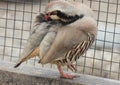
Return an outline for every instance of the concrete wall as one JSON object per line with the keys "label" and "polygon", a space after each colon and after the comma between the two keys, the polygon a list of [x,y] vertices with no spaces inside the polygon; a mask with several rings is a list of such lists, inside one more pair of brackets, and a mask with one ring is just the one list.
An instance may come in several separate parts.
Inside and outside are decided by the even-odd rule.
{"label": "concrete wall", "polygon": [[25,66],[22,68],[16,68],[18,69],[13,68],[14,63],[11,63],[0,61],[0,85],[120,85],[120,81],[111,80],[102,78],[96,77],[80,74],[75,74],[81,76],[77,78],[76,78],[69,80],[71,79],[63,79],[59,77],[59,73],[56,71],[54,71],[50,69],[49,70],[44,68],[45,69],[41,68],[36,67],[38,68],[33,67]]}

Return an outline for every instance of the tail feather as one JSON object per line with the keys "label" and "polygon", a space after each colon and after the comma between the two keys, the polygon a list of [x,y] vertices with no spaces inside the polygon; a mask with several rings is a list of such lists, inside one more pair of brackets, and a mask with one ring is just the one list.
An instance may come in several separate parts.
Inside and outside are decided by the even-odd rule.
{"label": "tail feather", "polygon": [[15,68],[16,68],[21,65],[22,62],[17,63],[14,67]]}
{"label": "tail feather", "polygon": [[16,68],[22,64],[24,62],[31,58],[35,57],[39,55],[39,48],[36,48],[36,49],[30,52],[28,56],[21,58],[19,62],[13,67]]}

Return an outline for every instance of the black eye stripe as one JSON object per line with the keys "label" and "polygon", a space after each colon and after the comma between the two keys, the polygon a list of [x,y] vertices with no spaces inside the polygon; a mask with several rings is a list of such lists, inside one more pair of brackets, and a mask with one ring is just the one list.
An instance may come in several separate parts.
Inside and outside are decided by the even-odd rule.
{"label": "black eye stripe", "polygon": [[82,18],[83,16],[83,14],[79,16],[77,15],[73,16],[69,16],[59,11],[58,10],[57,16],[63,19],[68,20],[73,20],[78,18]]}
{"label": "black eye stripe", "polygon": [[[66,15],[66,14],[58,10],[57,9],[56,13],[54,12],[50,14],[52,15],[56,15],[61,19],[57,20],[62,24],[65,25],[75,22],[75,21],[84,17],[84,14],[71,16],[70,15]],[[65,21],[64,22],[64,20],[65,20]]]}
{"label": "black eye stripe", "polygon": [[74,17],[73,16],[69,16],[69,19],[73,19]]}
{"label": "black eye stripe", "polygon": [[58,12],[57,16],[61,18],[67,19],[68,17],[63,13],[59,11]]}
{"label": "black eye stripe", "polygon": [[65,19],[68,21],[65,22],[61,20],[59,21],[64,25],[66,25],[74,22],[79,19],[84,17],[84,15],[82,13],[79,17],[78,15],[73,16],[69,16],[69,19]]}

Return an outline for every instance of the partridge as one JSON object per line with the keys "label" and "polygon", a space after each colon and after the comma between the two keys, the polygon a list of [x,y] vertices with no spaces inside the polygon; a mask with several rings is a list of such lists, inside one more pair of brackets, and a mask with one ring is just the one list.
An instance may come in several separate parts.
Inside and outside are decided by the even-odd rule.
{"label": "partridge", "polygon": [[56,1],[52,1],[54,2],[50,2],[46,7],[45,12],[46,13],[42,14],[42,19],[40,14],[39,18],[38,16],[37,19],[38,24],[34,26],[34,30],[33,32],[28,39],[26,47],[24,49],[22,54],[21,55],[22,59],[21,57],[20,61],[14,66],[17,67],[23,62],[30,58],[34,57],[38,55],[40,58],[39,63],[44,64],[50,63],[55,64],[56,64],[60,73],[61,77],[70,79],[76,77],[76,75],[72,75],[64,73],[61,67],[66,65],[67,67],[73,71],[74,71],[78,70],[74,67],[73,63],[79,59],[79,57],[83,55],[93,43],[96,37],[97,33],[97,25],[96,20],[95,20],[93,11],[90,8],[83,4],[78,2],[57,1]]}

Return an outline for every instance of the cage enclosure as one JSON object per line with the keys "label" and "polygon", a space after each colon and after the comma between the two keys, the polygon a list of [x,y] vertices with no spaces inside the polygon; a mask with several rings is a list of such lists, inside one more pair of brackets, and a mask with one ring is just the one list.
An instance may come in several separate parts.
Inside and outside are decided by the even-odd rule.
{"label": "cage enclosure", "polygon": [[[91,8],[92,8],[95,13],[98,27],[98,33],[97,38],[92,46],[75,64],[77,68],[77,73],[90,75],[102,77],[115,80],[120,80],[120,0],[68,0],[66,1],[71,1],[80,2],[85,4]],[[37,14],[43,11],[44,11],[46,5],[50,2],[56,0],[1,0],[0,3],[0,61],[15,63],[18,61],[20,54],[22,51],[30,34],[30,32],[32,28],[32,24]],[[56,66],[49,64],[42,66],[44,65],[38,64],[39,57],[35,57],[22,64],[19,68],[20,69],[27,65],[28,66],[40,67],[55,70]],[[64,67],[64,71],[65,70],[69,72],[71,71],[66,68],[68,67]]]}

